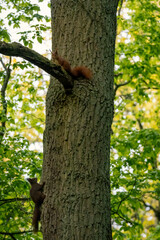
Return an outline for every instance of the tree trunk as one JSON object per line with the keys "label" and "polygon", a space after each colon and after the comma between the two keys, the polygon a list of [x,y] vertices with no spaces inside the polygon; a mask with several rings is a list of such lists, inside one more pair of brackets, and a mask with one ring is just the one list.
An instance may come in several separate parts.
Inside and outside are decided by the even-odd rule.
{"label": "tree trunk", "polygon": [[116,16],[117,0],[112,1],[102,0],[72,1],[74,0],[52,0],[52,20],[53,42],[53,51],[58,50],[60,56],[68,59],[72,66],[84,65],[91,69],[93,73],[93,80],[88,80],[84,79],[75,81],[73,90],[71,94],[67,95],[64,90],[62,85],[55,79],[51,78],[46,100],[46,126],[44,134],[44,161],[42,178],[46,182],[45,189],[46,198],[43,205],[42,224],[42,228],[44,240],[112,240],[111,231],[110,206],[110,185],[109,174],[110,152],[110,139],[111,125],[113,117],[113,85],[114,53],[116,30]]}

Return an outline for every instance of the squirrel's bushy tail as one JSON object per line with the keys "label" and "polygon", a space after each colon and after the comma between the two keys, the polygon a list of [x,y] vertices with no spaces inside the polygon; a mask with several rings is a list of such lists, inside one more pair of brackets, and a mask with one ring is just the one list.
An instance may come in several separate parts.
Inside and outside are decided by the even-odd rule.
{"label": "squirrel's bushy tail", "polygon": [[32,223],[33,226],[33,230],[34,232],[38,232],[38,222],[40,221],[40,217],[41,213],[40,206],[36,204],[34,209]]}
{"label": "squirrel's bushy tail", "polygon": [[80,66],[76,67],[72,69],[71,68],[71,72],[72,76],[77,77],[83,77],[87,79],[91,79],[92,78],[92,74],[91,70],[84,66]]}
{"label": "squirrel's bushy tail", "polygon": [[61,66],[70,74],[74,77],[77,78],[82,77],[87,79],[91,79],[92,77],[92,71],[88,68],[84,66],[79,66],[72,69],[68,61],[59,56],[57,50],[54,52],[52,52],[52,57],[53,61],[55,58]]}

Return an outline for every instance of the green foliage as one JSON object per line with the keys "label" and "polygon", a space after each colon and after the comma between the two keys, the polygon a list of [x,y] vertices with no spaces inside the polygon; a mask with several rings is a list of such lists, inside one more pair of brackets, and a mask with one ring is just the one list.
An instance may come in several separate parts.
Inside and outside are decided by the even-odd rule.
{"label": "green foliage", "polygon": [[113,239],[125,239],[129,240],[134,239],[159,239],[159,208],[160,200],[159,181],[160,177],[159,162],[160,136],[159,125],[159,77],[160,77],[158,64],[159,54],[159,42],[160,32],[158,20],[158,15],[159,11],[157,1],[147,1],[149,0],[137,1],[125,1],[118,22],[118,31],[116,53],[115,89],[116,93],[115,102],[115,116],[113,126],[113,132],[111,150],[111,172],[112,194]]}
{"label": "green foliage", "polygon": [[[32,218],[33,208],[29,198],[29,191],[30,187],[26,180],[26,176],[35,176],[39,177],[41,173],[42,159],[42,153],[35,152],[29,150],[29,142],[20,135],[15,135],[12,137],[6,133],[6,137],[3,138],[0,147],[0,183],[1,187],[0,196],[0,213],[1,217],[0,222],[0,232],[11,233],[15,232],[20,233],[26,231],[26,233],[22,234],[15,234],[16,239],[30,239],[29,236],[31,236],[31,224]],[[10,239],[9,235],[4,238],[6,239]],[[36,239],[42,239],[37,237]]]}
{"label": "green foliage", "polygon": [[[42,134],[43,133],[44,121],[44,92],[47,88],[46,84],[43,83],[43,79],[42,75],[41,75],[36,72],[31,72],[27,71],[24,75],[16,74],[14,78],[12,79],[8,85],[7,91],[10,98],[8,101],[8,109],[9,111],[8,116],[12,117],[16,115],[16,113],[20,113],[16,117],[16,121],[14,125],[14,128],[15,126],[18,132],[20,130],[19,129],[23,130],[24,135],[28,134],[28,133],[32,132],[32,128],[34,128],[34,132],[36,130],[38,134]],[[29,129],[25,129],[31,126],[31,131]]]}
{"label": "green foliage", "polygon": [[1,40],[3,40],[7,42],[8,42],[12,39],[10,39],[10,35],[9,34],[5,28],[0,27],[0,34]]}
{"label": "green foliage", "polygon": [[[120,231],[122,231],[126,236],[122,238],[119,237],[119,239],[132,239],[133,237],[137,239],[141,239],[141,235],[144,227],[142,223],[144,220],[144,216],[146,211],[150,210],[151,202],[150,198],[156,202],[160,200],[159,182],[160,176],[160,171],[157,167],[158,162],[157,161],[159,155],[160,141],[160,131],[153,129],[148,129],[129,131],[128,129],[122,128],[119,132],[119,136],[112,138],[112,156],[111,175],[113,196],[112,201],[112,211],[114,220],[117,225],[121,226]],[[158,210],[158,205],[155,203],[154,208]],[[155,211],[152,216],[155,217]],[[147,203],[149,209],[147,210]]]}
{"label": "green foliage", "polygon": [[[1,187],[0,196],[0,239],[10,239],[25,240],[34,239],[38,240],[42,239],[42,233],[33,234],[31,225],[34,205],[30,200],[29,193],[30,186],[26,179],[28,177],[36,177],[40,180],[42,165],[42,135],[44,128],[44,101],[46,90],[48,86],[48,79],[38,70],[29,63],[25,61],[12,58],[11,62],[7,57],[0,58],[1,63],[0,74],[0,87],[5,83],[7,76],[7,69],[9,68],[11,72],[5,93],[5,98],[7,109],[7,115],[4,109],[4,104],[2,95],[0,99],[0,183]],[[13,1],[3,0],[0,9],[1,16],[0,23],[0,40],[10,42],[13,38],[8,30],[11,27],[16,32],[19,39],[25,46],[33,47],[36,39],[41,44],[44,40],[44,36],[51,27],[46,25],[50,22],[50,18],[41,14],[39,4],[33,4],[28,0],[11,0]],[[5,122],[5,127],[2,128],[2,122]],[[25,29],[25,31],[19,31],[18,28]],[[43,2],[41,0],[37,2]]]}
{"label": "green foliage", "polygon": [[[41,9],[39,5],[31,3],[33,2],[29,0],[22,0],[24,1],[16,0],[9,1],[7,0],[3,0],[3,7],[0,8],[0,12],[3,17],[0,21],[0,39],[6,41],[11,41],[10,35],[6,27],[5,27],[8,23],[8,27],[10,26],[15,29],[23,28],[22,27],[22,23],[26,30],[26,27],[27,29],[29,24],[30,28],[28,31],[19,32],[20,37],[18,42],[22,42],[25,46],[27,46],[31,48],[33,47],[33,41],[35,41],[35,38],[40,44],[44,40],[43,33],[46,31],[50,30],[50,25],[46,26],[48,25],[46,24],[50,22],[50,17],[40,14]],[[42,0],[40,1],[37,2],[43,2]]]}
{"label": "green foliage", "polygon": [[155,72],[160,78],[157,61],[159,54],[159,40],[160,32],[158,18],[158,14],[159,10],[157,5],[157,1],[152,1],[144,0],[139,2],[135,1],[128,1],[125,8],[132,10],[127,12],[130,17],[126,19],[120,18],[118,23],[120,26],[122,32],[123,30],[123,35],[120,34],[121,42],[117,46],[117,52],[116,63],[119,67],[118,72],[122,71],[124,76],[125,76],[124,80],[130,80],[133,75],[139,81],[133,81],[131,85],[138,91],[133,92],[140,99],[144,97],[144,89],[153,88],[159,87],[159,83],[158,78],[155,77]]}
{"label": "green foliage", "polygon": [[[0,213],[1,217],[0,222],[0,233],[15,233],[13,236],[17,239],[33,239],[32,227],[31,225],[33,210],[33,203],[30,202],[29,193],[30,186],[26,179],[28,176],[33,177],[37,176],[39,180],[40,178],[42,166],[42,153],[40,147],[38,152],[30,150],[31,143],[39,142],[40,145],[42,138],[41,134],[42,134],[44,126],[44,87],[46,90],[46,86],[43,82],[42,75],[35,72],[31,72],[28,70],[25,75],[15,74],[10,80],[8,84],[6,93],[7,97],[7,105],[8,115],[6,116],[3,111],[2,106],[0,104],[1,115],[1,121],[5,120],[7,129],[6,129],[4,137],[0,136],[0,181],[1,185],[0,198]],[[23,71],[30,66],[30,64],[17,62],[13,63],[13,69],[23,69]],[[5,71],[1,71],[0,83],[3,84],[5,77]],[[41,233],[39,233],[34,239],[42,239]],[[6,235],[5,239],[11,239],[10,235]]]}

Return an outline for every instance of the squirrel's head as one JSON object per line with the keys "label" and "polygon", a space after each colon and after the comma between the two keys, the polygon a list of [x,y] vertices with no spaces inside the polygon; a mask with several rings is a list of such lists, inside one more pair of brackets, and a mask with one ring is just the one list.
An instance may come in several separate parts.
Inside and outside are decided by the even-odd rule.
{"label": "squirrel's head", "polygon": [[52,52],[52,57],[56,59],[58,57],[58,53],[57,48],[55,52]]}
{"label": "squirrel's head", "polygon": [[33,183],[37,183],[37,178],[27,178],[28,182],[32,185]]}

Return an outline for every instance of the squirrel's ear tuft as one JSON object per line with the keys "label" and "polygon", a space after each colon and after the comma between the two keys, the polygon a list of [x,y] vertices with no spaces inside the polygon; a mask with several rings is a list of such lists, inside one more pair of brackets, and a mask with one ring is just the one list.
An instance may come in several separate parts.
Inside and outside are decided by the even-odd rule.
{"label": "squirrel's ear tuft", "polygon": [[54,58],[58,57],[58,52],[56,48],[56,51],[52,53],[53,57],[56,57]]}
{"label": "squirrel's ear tuft", "polygon": [[27,178],[27,180],[30,184],[31,186],[32,184],[32,179],[31,178]]}
{"label": "squirrel's ear tuft", "polygon": [[28,182],[31,183],[37,183],[37,178],[27,178]]}

